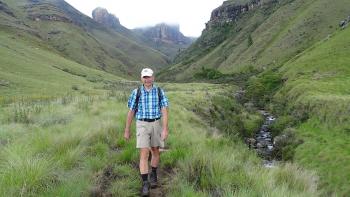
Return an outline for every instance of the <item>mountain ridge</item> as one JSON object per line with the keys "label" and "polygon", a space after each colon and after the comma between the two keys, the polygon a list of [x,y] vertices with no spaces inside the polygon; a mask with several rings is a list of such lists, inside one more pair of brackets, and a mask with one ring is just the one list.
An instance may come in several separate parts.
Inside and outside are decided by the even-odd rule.
{"label": "mountain ridge", "polygon": [[63,0],[57,0],[19,1],[13,2],[7,1],[3,1],[7,6],[13,12],[15,17],[0,15],[2,19],[0,25],[4,25],[9,30],[27,37],[34,35],[38,42],[44,43],[57,53],[65,57],[84,65],[116,74],[128,78],[134,78],[142,67],[151,67],[155,69],[159,69],[169,63],[169,59],[159,52],[144,45],[142,45],[132,38],[107,28],[89,17],[81,13]]}
{"label": "mountain ridge", "polygon": [[[217,69],[221,72],[228,74],[240,72],[245,67],[251,65],[259,69],[283,64],[287,60],[301,52],[337,29],[339,21],[350,13],[342,7],[350,3],[344,0],[339,0],[335,3],[331,4],[324,0],[307,1],[293,0],[281,0],[257,1],[236,1],[232,0],[226,2],[221,6],[212,12],[212,17],[202,35],[194,44],[184,51],[175,59],[176,65],[168,67],[162,73],[175,72],[179,74],[168,80],[187,80],[203,67]],[[249,11],[245,11],[250,2],[255,2],[255,7]],[[215,13],[221,13],[218,22],[215,21]],[[236,11],[231,14],[230,10]],[[223,13],[217,11],[221,9]]]}
{"label": "mountain ridge", "polygon": [[117,17],[113,14],[109,13],[106,8],[97,7],[92,12],[92,18],[96,21],[120,33],[125,36],[130,37],[137,42],[143,45],[145,45],[160,52],[164,54],[168,57],[169,61],[173,59],[181,49],[182,50],[186,48],[193,42],[193,38],[186,37],[181,33],[178,25],[171,25],[164,23],[157,24],[154,26],[144,27],[132,29],[128,29],[122,25]]}

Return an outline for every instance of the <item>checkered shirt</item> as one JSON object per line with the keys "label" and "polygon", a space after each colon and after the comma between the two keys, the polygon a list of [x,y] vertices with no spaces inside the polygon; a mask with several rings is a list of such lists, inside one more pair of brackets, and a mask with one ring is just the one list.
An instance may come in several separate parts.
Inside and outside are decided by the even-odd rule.
{"label": "checkered shirt", "polygon": [[[160,118],[161,116],[161,112],[160,108],[167,107],[169,106],[168,100],[163,90],[161,88],[161,100],[159,103],[158,92],[158,87],[155,85],[153,85],[152,89],[148,91],[143,87],[145,86],[141,86],[141,92],[138,105],[138,109],[136,113],[136,119],[140,120],[141,119],[151,119]],[[128,108],[131,110],[136,110],[136,101],[137,89],[133,90],[128,100]]]}

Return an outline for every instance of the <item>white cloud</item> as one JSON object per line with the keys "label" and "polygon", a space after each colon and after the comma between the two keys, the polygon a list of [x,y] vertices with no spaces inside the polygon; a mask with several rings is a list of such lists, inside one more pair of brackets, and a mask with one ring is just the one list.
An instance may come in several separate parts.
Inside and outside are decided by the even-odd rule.
{"label": "white cloud", "polygon": [[125,0],[90,0],[86,1],[78,0],[65,0],[71,5],[83,13],[91,17],[91,11],[97,7],[102,7],[107,9],[111,13],[118,17],[122,25],[131,29],[137,27],[150,26],[161,22],[165,22],[175,24],[179,24],[181,32],[188,36],[192,36],[199,37],[205,26],[205,24],[210,18],[211,11],[222,4],[223,0],[211,0],[207,1],[199,0]]}

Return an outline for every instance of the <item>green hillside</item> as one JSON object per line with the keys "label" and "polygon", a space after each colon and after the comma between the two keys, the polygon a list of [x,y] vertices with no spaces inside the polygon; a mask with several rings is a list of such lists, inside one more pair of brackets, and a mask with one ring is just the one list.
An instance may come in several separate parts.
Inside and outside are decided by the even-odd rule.
{"label": "green hillside", "polygon": [[0,31],[0,81],[0,88],[1,100],[10,97],[16,97],[27,96],[34,97],[62,95],[68,92],[82,92],[95,94],[104,86],[106,82],[112,82],[121,79],[114,75],[84,66],[75,62],[64,58],[49,50],[45,46],[37,44],[37,39],[33,37],[23,37],[17,34],[12,34],[12,32]]}
{"label": "green hillside", "polygon": [[[212,17],[202,35],[194,44],[176,58],[177,64],[169,67],[161,72],[161,78],[166,81],[184,81],[206,80],[240,82],[241,87],[246,89],[246,96],[244,102],[253,102],[256,106],[267,108],[278,116],[277,122],[272,128],[276,135],[282,136],[292,132],[296,140],[291,139],[281,151],[282,159],[296,162],[306,168],[315,171],[319,178],[319,189],[323,196],[347,196],[349,192],[350,180],[349,168],[350,148],[348,144],[350,125],[349,113],[350,73],[349,27],[342,30],[339,26],[339,22],[348,18],[350,11],[350,1],[338,0],[330,2],[325,0],[304,1],[298,0],[282,0],[280,1],[266,1],[262,4],[256,3],[261,1],[226,1],[222,6],[212,12]],[[254,8],[243,12],[244,6],[246,2],[250,5],[255,4]],[[233,13],[240,13],[235,18]]]}
{"label": "green hillside", "polygon": [[326,0],[305,1],[301,0],[263,1],[262,5],[257,5],[248,11],[242,12],[233,17],[229,11],[234,6],[242,5],[241,2],[232,0],[226,2],[220,7],[223,11],[219,18],[208,22],[207,27],[204,31],[202,36],[190,47],[178,56],[176,65],[169,67],[162,76],[166,76],[173,72],[178,74],[164,80],[173,80],[189,79],[196,73],[200,72],[201,68],[214,68],[224,73],[233,73],[238,72],[245,67],[251,65],[259,69],[282,65],[291,58],[300,53],[315,43],[325,38],[338,28],[339,21],[343,20],[350,14],[350,2],[345,0],[336,0],[331,3]]}
{"label": "green hillside", "polygon": [[[328,38],[321,41],[305,52],[285,64],[280,70],[287,81],[275,96],[276,103],[285,103],[284,109],[290,113],[307,115],[307,121],[300,125],[297,129],[298,134],[306,141],[296,149],[295,156],[296,161],[311,169],[316,169],[321,177],[320,182],[320,187],[325,189],[325,191],[332,191],[336,193],[340,196],[347,196],[350,191],[350,146],[348,142],[350,127],[350,54],[350,27],[336,33]],[[331,193],[324,192],[328,195]]]}
{"label": "green hillside", "polygon": [[[187,50],[177,56],[175,65],[168,67],[159,74],[164,81],[200,80],[226,84],[194,83],[160,83],[170,100],[170,113],[168,151],[162,153],[160,170],[162,178],[161,190],[164,196],[348,196],[350,192],[350,72],[350,27],[339,28],[338,23],[350,15],[350,2],[343,0],[328,1],[324,0],[303,1],[299,0],[230,0],[214,11],[202,36]],[[137,86],[138,82],[125,80],[135,77],[142,67],[151,65],[157,71],[168,63],[163,55],[95,22],[77,11],[61,0],[20,0],[16,1],[2,0],[0,4],[0,196],[135,196],[139,195],[138,153],[135,148],[135,134],[129,143],[122,138],[127,110],[126,103],[131,90]],[[253,137],[260,127],[263,118],[258,111],[262,107],[277,116],[276,122],[270,128],[275,136],[284,137],[283,145],[274,154],[283,161],[273,168],[265,168],[255,150],[250,150],[243,142],[244,137]]]}
{"label": "green hillside", "polygon": [[167,64],[167,60],[164,55],[150,48],[141,45],[135,41],[123,35],[96,22],[78,11],[62,0],[20,1],[6,1],[1,4],[10,12],[0,11],[0,24],[2,28],[24,37],[33,36],[37,37],[36,41],[47,45],[59,54],[76,62],[84,65],[113,73],[120,76],[129,77],[131,76],[142,67],[149,66],[158,69]]}

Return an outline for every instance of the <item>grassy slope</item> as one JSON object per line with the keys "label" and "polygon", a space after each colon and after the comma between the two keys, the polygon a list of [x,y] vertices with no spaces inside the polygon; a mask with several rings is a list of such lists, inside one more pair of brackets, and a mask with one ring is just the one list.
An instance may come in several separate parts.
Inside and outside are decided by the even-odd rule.
{"label": "grassy slope", "polygon": [[[50,102],[18,102],[1,108],[0,145],[0,193],[4,196],[81,196],[96,195],[137,196],[140,183],[137,166],[137,155],[134,136],[130,143],[126,143],[122,138],[127,109],[125,105],[126,100],[123,91],[131,91],[127,86],[122,89],[98,96],[69,96],[58,98]],[[215,132],[192,111],[199,104],[210,105],[211,98],[220,95],[225,95],[232,87],[223,88],[217,85],[203,84],[163,84],[162,86],[166,89],[171,103],[170,136],[168,143],[170,150],[162,155],[162,167],[173,169],[172,179],[168,186],[169,196],[211,196],[217,194],[225,196],[258,196],[262,194],[269,196],[316,196],[315,190],[316,186],[312,174],[301,170],[295,166],[290,164],[271,170],[262,167],[261,163],[254,153],[247,150],[246,146],[237,139]]]}
{"label": "grassy slope", "polygon": [[[159,68],[167,64],[167,60],[165,56],[158,52],[150,48],[141,45],[130,38],[122,35],[115,31],[104,27],[78,11],[63,1],[59,1],[47,0],[36,4],[32,4],[26,1],[4,1],[14,13],[15,17],[11,17],[2,15],[2,19],[1,24],[6,24],[7,28],[20,33],[26,36],[30,34],[40,37],[40,40],[53,48],[60,54],[72,60],[87,66],[108,71],[121,76],[128,77],[144,66],[151,66],[155,68]],[[32,20],[27,17],[30,15],[39,15],[57,15],[71,20],[73,22],[51,21],[42,20],[38,21]]]}
{"label": "grassy slope", "polygon": [[[306,142],[297,148],[295,157],[296,161],[311,169],[315,169],[320,176],[320,187],[324,195],[338,194],[345,197],[349,192],[350,178],[349,169],[349,148],[348,144],[350,126],[349,115],[350,72],[349,45],[349,29],[332,34],[340,20],[344,19],[348,14],[349,1],[334,1],[330,5],[329,1],[317,0],[315,1],[294,1],[281,7],[269,17],[253,31],[249,31],[250,23],[242,32],[252,32],[253,45],[249,47],[243,35],[235,34],[199,60],[183,62],[168,69],[180,71],[179,75],[173,77],[173,79],[181,79],[190,76],[201,68],[201,66],[216,67],[225,72],[234,72],[237,67],[252,64],[265,65],[272,61],[276,60],[276,65],[285,63],[281,70],[284,74],[284,78],[288,80],[283,87],[275,97],[276,101],[283,104],[289,113],[310,118],[306,123],[302,124],[297,132]],[[253,23],[254,17],[264,13],[258,11],[252,16],[247,15],[241,19]],[[196,50],[193,46],[189,50],[195,54]],[[255,57],[255,62],[251,61],[251,57]],[[223,64],[219,63],[226,58]],[[227,53],[231,56],[226,57]]]}
{"label": "grassy slope", "polygon": [[[314,44],[336,30],[339,21],[347,17],[349,12],[349,6],[350,2],[345,0],[337,0],[330,3],[326,0],[317,0],[311,1],[295,0],[293,1],[281,1],[280,3],[269,8],[259,8],[247,13],[242,14],[238,21],[231,27],[229,32],[223,33],[221,37],[228,37],[223,42],[208,51],[202,51],[209,42],[205,38],[215,35],[215,30],[208,31],[201,36],[204,38],[199,38],[196,43],[187,50],[182,55],[187,58],[182,59],[178,64],[169,68],[169,72],[173,72],[174,69],[182,71],[174,79],[182,79],[187,78],[200,70],[201,66],[213,68],[217,68],[224,73],[230,73],[239,71],[243,66],[252,65],[259,67],[274,65],[281,65],[296,55]],[[251,46],[248,46],[248,36],[251,35],[253,42]]]}
{"label": "grassy slope", "polygon": [[56,54],[51,52],[44,47],[38,44],[31,39],[24,38],[20,36],[1,31],[0,36],[1,43],[0,46],[0,60],[1,64],[0,69],[0,78],[2,82],[0,86],[1,98],[12,96],[37,95],[37,96],[46,95],[61,95],[67,92],[73,92],[72,87],[79,90],[88,93],[95,93],[99,92],[96,88],[104,86],[104,81],[113,81],[120,80],[120,78],[110,74],[81,65],[66,59]]}
{"label": "grassy slope", "polygon": [[309,168],[316,169],[321,177],[321,187],[325,189],[325,192],[335,192],[341,196],[345,196],[349,193],[350,179],[350,173],[349,169],[350,163],[350,147],[348,141],[350,133],[350,115],[349,111],[350,107],[350,56],[349,52],[350,34],[350,29],[347,28],[318,43],[314,46],[299,56],[290,61],[280,69],[284,73],[284,77],[288,79],[283,88],[279,91],[275,97],[276,99],[285,103],[290,110],[300,114],[307,113],[310,119],[305,123],[301,125],[298,132],[306,142],[296,149],[296,160]]}

